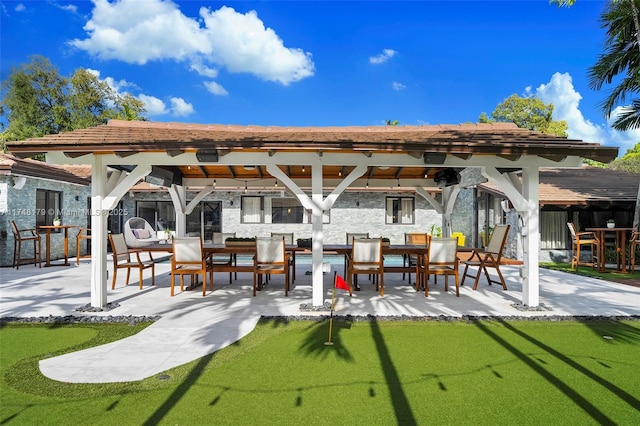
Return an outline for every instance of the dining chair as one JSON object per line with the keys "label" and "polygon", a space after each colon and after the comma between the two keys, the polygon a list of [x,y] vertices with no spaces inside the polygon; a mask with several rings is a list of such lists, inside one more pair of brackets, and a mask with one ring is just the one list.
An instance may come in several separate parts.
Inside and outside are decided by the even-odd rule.
{"label": "dining chair", "polygon": [[[271,232],[271,236],[272,238],[276,237],[280,238],[284,238],[285,242],[285,245],[293,246],[295,243],[294,233],[292,232],[289,233]],[[296,260],[295,251],[290,257],[290,266],[292,270],[291,278],[292,282],[295,282],[295,276]]]}
{"label": "dining chair", "polygon": [[290,256],[286,253],[285,240],[281,237],[257,237],[255,241],[256,247],[256,252],[254,257],[253,280],[253,296],[256,296],[257,289],[262,287],[262,275],[268,276],[275,274],[280,274],[285,275],[285,296],[288,296],[289,286]]}
{"label": "dining chair", "polygon": [[[598,261],[601,255],[599,252],[600,245],[600,241],[597,237],[594,232],[578,232],[573,222],[567,222],[567,225],[570,232],[572,244],[571,251],[571,270],[581,265],[587,266],[591,266],[595,269],[598,268]],[[591,250],[591,262],[583,262],[581,258],[581,250],[582,246],[589,246]]]}
{"label": "dining chair", "polygon": [[[29,262],[33,261],[35,266],[41,267],[41,238],[36,228],[20,229],[14,220],[12,220],[11,225],[14,237],[14,251],[12,267],[19,269],[22,260],[29,261]],[[22,258],[22,247],[23,243],[33,243],[33,257]]]}
{"label": "dining chair", "polygon": [[150,260],[142,260],[140,256],[140,250],[131,251],[128,247],[124,235],[120,233],[118,234],[108,234],[109,240],[111,245],[114,264],[114,268],[112,282],[112,291],[115,287],[118,269],[126,269],[127,271],[125,286],[129,284],[130,275],[131,269],[139,269],[139,288],[143,289],[143,271],[146,269],[151,269],[152,285],[155,285],[155,264],[151,252],[149,252]]}
{"label": "dining chair", "polygon": [[83,255],[81,250],[82,248],[82,241],[91,239],[91,228],[80,228],[77,234],[76,239],[76,251],[77,249],[76,264],[79,265],[80,263],[80,259],[85,258],[91,257],[90,253]]}
{"label": "dining chair", "polygon": [[[206,295],[207,283],[207,273],[212,274],[212,270],[208,265],[204,256],[202,240],[200,237],[174,237],[172,242],[173,246],[171,261],[171,296],[174,296],[175,279],[177,274],[180,279],[180,290],[184,292],[184,276],[188,274],[191,278],[191,285],[197,284],[197,279],[194,284],[194,277],[202,276],[203,297]],[[213,280],[210,276],[210,291],[213,291]]]}
{"label": "dining chair", "polygon": [[[423,247],[427,245],[427,239],[429,234],[423,233],[410,232],[404,234],[405,238],[405,245],[419,246]],[[408,268],[418,267],[418,255],[403,255],[403,265]],[[410,285],[411,283],[411,272],[408,272],[408,279]],[[405,278],[405,274],[403,271],[403,279]]]}
{"label": "dining chair", "polygon": [[349,285],[357,291],[360,289],[357,283],[357,275],[364,274],[375,276],[376,291],[379,291],[381,296],[384,296],[384,260],[382,252],[382,238],[355,238],[352,240],[351,255],[348,264],[348,271],[347,276]]}
{"label": "dining chair", "polygon": [[640,231],[633,231],[630,237],[629,244],[629,255],[628,257],[629,261],[630,273],[633,273],[635,270],[635,262],[638,255],[638,250],[640,247]]}
{"label": "dining chair", "polygon": [[[473,250],[468,260],[462,262],[465,266],[462,281],[460,285],[464,285],[465,278],[468,276],[475,279],[473,289],[476,290],[478,285],[481,274],[483,270],[490,286],[492,283],[501,284],[503,289],[507,291],[507,287],[500,269],[500,263],[504,249],[506,245],[507,237],[510,225],[496,225],[490,237],[487,247],[484,249],[479,248]],[[488,272],[488,268],[494,268],[500,281],[493,280]],[[474,275],[468,273],[469,267],[476,267],[478,272]]]}
{"label": "dining chair", "polygon": [[[227,256],[216,256],[212,254],[208,259],[209,266],[213,268],[221,266],[226,266],[237,265],[237,254],[232,253]],[[231,233],[213,232],[212,237],[212,244],[225,244],[225,241],[229,238],[236,238],[236,232]],[[229,284],[231,284],[234,277],[234,272],[229,272]],[[237,272],[235,272],[235,279],[237,279]]]}
{"label": "dining chair", "polygon": [[[369,233],[351,233],[347,232],[346,235],[346,244],[348,245],[352,245],[353,241],[355,238],[360,239],[368,239],[369,237]],[[345,274],[347,273],[348,269],[348,265],[350,258],[351,253],[349,253],[344,255],[344,268]],[[355,282],[356,288],[357,286],[357,276]]]}
{"label": "dining chair", "polygon": [[456,296],[459,297],[459,260],[457,255],[458,243],[458,238],[433,238],[428,234],[426,243],[427,247],[427,251],[422,260],[417,264],[420,272],[416,280],[416,291],[419,291],[424,286],[425,297],[428,297],[428,280],[430,275],[445,275],[445,292],[448,292],[448,276],[453,275],[456,288]]}

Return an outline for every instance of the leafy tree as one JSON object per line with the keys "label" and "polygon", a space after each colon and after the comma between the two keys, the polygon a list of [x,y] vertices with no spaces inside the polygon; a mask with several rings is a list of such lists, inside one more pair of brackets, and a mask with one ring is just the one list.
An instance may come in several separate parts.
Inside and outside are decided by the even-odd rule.
{"label": "leafy tree", "polygon": [[565,120],[559,121],[553,120],[552,115],[554,107],[553,104],[546,104],[535,96],[523,97],[513,94],[498,105],[492,113],[490,119],[484,111],[479,117],[478,121],[482,123],[501,122],[513,122],[519,127],[563,137],[567,137],[567,132],[568,126]]}
{"label": "leafy tree", "polygon": [[41,56],[33,56],[31,62],[13,69],[7,80],[3,81],[2,86],[3,98],[1,103],[3,115],[6,115],[9,125],[4,136],[8,139],[13,139],[17,140],[57,133],[66,129],[69,123],[69,117],[65,102],[65,88],[68,82],[65,78],[60,76],[56,68],[45,58]]}
{"label": "leafy tree", "polygon": [[99,80],[97,76],[83,68],[77,69],[70,78],[62,77],[48,59],[42,56],[32,56],[30,62],[13,69],[7,80],[2,82],[2,99],[0,103],[0,115],[6,118],[7,126],[2,124],[3,129],[0,140],[0,149],[6,151],[6,140],[18,140],[90,127],[105,123],[112,118],[131,120],[144,120],[143,114],[145,110],[143,102],[128,94],[122,95],[113,90],[106,82]]}
{"label": "leafy tree", "polygon": [[[604,51],[599,57],[594,65],[588,69],[589,85],[595,90],[600,90],[606,84],[612,84],[613,80],[617,80],[617,85],[601,103],[601,107],[606,117],[610,117],[615,108],[619,105],[623,105],[632,94],[640,92],[640,20],[639,16],[640,0],[610,0],[606,5],[600,19],[601,27],[606,30],[606,38],[604,44]],[[622,107],[619,114],[612,124],[613,128],[623,131],[640,127],[640,99],[632,99],[630,104]],[[571,7],[576,0],[550,0],[560,7],[564,6]]]}
{"label": "leafy tree", "polygon": [[115,100],[113,92],[106,82],[99,80],[96,75],[89,72],[83,68],[79,68],[70,79],[70,91],[68,96],[69,108],[71,116],[70,125],[74,129],[79,129],[91,127],[104,123],[106,121],[109,104],[113,104]]}
{"label": "leafy tree", "polygon": [[610,167],[611,169],[620,170],[632,173],[640,174],[640,143],[636,143],[634,147],[627,150],[624,156],[616,159],[611,163]]}

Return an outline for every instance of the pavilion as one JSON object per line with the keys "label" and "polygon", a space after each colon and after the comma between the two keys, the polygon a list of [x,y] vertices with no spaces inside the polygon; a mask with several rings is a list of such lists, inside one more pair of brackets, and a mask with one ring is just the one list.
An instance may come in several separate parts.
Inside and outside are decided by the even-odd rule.
{"label": "pavilion", "polygon": [[[217,188],[237,186],[237,181],[251,182],[252,187],[272,186],[275,179],[295,195],[303,206],[312,212],[312,304],[320,307],[324,302],[322,273],[323,215],[349,186],[389,187],[389,181],[397,181],[413,188],[442,214],[444,235],[451,231],[448,226],[455,201],[461,187],[488,181],[507,196],[520,217],[524,251],[522,304],[531,307],[539,306],[538,244],[539,224],[539,171],[541,167],[576,168],[581,166],[582,158],[608,163],[618,155],[618,148],[559,137],[519,128],[511,123],[416,126],[318,127],[292,127],[213,125],[111,120],[107,125],[7,143],[10,153],[23,157],[45,153],[47,162],[57,164],[90,164],[92,168],[91,226],[92,238],[91,306],[104,307],[107,303],[107,214],[133,186],[142,179],[168,187],[177,213],[177,235],[184,234],[186,216],[199,201]],[[442,189],[442,201],[438,201],[426,189],[435,187]],[[187,200],[187,188],[199,188],[195,199]],[[107,167],[117,170],[108,175]]]}

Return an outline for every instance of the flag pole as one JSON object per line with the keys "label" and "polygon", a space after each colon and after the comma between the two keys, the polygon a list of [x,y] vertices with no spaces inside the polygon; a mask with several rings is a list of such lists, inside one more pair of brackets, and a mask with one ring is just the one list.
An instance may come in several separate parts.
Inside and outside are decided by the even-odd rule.
{"label": "flag pole", "polygon": [[332,330],[333,314],[334,308],[335,294],[335,290],[336,272],[334,272],[334,279],[332,291],[332,298],[330,308],[330,319],[329,330],[328,341],[325,342],[325,345],[329,346],[333,345],[332,338]]}

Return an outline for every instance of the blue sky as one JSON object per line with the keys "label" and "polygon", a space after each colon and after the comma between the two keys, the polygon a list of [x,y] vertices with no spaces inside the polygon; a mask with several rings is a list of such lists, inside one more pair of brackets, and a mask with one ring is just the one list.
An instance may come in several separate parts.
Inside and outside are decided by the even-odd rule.
{"label": "blue sky", "polygon": [[64,76],[69,76],[79,67],[90,69],[121,93],[130,93],[145,102],[149,120],[247,125],[308,126],[383,125],[389,118],[403,125],[475,123],[482,112],[490,114],[501,101],[513,94],[534,94],[555,105],[554,119],[568,120],[570,137],[622,148],[620,155],[640,140],[640,131],[612,132],[598,105],[608,93],[589,89],[587,71],[601,53],[605,34],[598,21],[605,2],[580,0],[571,8],[560,9],[546,1],[421,1],[399,2],[371,1],[266,1],[232,2],[142,0],[44,1],[2,1],[0,33],[0,78],[6,79],[12,67],[29,61],[30,54],[46,55]]}

